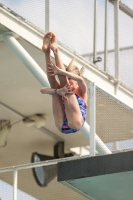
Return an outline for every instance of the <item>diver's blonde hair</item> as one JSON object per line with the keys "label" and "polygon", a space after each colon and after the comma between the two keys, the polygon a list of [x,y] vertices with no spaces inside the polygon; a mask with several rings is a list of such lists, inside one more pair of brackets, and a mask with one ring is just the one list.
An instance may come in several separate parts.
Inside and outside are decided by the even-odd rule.
{"label": "diver's blonde hair", "polygon": [[75,73],[76,74],[80,76],[84,76],[83,75],[85,69],[85,66],[81,66],[83,67],[79,70],[77,66],[75,64],[75,58],[73,58],[69,64],[66,69],[66,71]]}

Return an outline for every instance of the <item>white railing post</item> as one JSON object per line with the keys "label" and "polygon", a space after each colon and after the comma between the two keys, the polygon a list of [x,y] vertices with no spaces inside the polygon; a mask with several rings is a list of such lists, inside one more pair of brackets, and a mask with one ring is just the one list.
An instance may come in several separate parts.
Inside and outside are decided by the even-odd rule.
{"label": "white railing post", "polygon": [[108,0],[106,0],[105,5],[105,38],[104,42],[105,40],[104,47],[104,71],[107,72],[108,57]]}
{"label": "white railing post", "polygon": [[114,35],[115,51],[115,77],[119,82],[119,0],[115,0],[117,1],[114,1]]}
{"label": "white railing post", "polygon": [[15,169],[13,172],[13,200],[17,200],[17,181],[18,175],[18,171]]}
{"label": "white railing post", "polygon": [[113,150],[115,151],[119,150],[119,143],[120,142],[116,141],[114,142],[113,143]]}
{"label": "white railing post", "polygon": [[45,0],[45,32],[49,32],[50,30],[50,0]]}
{"label": "white railing post", "polygon": [[96,54],[97,50],[96,48],[97,46],[97,8],[98,0],[95,0],[94,7],[94,29],[93,44],[93,63],[95,63],[97,56],[97,52]]}
{"label": "white railing post", "polygon": [[96,119],[95,120],[96,116],[95,118],[96,111],[95,104],[96,104],[95,97],[96,96],[95,93],[95,83],[93,82],[91,83],[90,84],[90,96],[89,94],[90,98],[90,156],[95,156],[95,133]]}

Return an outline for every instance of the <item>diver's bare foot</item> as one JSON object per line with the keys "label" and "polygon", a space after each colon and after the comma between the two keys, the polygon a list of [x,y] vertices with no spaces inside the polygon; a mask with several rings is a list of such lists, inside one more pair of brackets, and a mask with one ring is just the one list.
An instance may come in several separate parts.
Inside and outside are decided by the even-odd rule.
{"label": "diver's bare foot", "polygon": [[57,52],[58,48],[56,37],[54,33],[52,33],[52,37],[50,47],[50,48],[55,54]]}
{"label": "diver's bare foot", "polygon": [[50,32],[49,32],[44,36],[43,40],[43,44],[42,48],[43,52],[45,52],[49,49],[50,43],[52,37],[52,33]]}

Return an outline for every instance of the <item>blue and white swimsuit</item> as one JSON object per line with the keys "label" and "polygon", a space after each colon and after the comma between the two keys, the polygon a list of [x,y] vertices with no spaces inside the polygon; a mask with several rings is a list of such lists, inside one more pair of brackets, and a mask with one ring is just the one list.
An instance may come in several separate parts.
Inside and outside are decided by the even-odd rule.
{"label": "blue and white swimsuit", "polygon": [[[75,94],[76,97],[80,108],[81,113],[83,118],[83,122],[82,126],[83,126],[86,118],[87,106],[85,102],[79,95]],[[67,134],[77,132],[81,129],[80,128],[78,129],[73,129],[68,126],[68,121],[66,117],[66,114],[64,120],[64,121],[62,125],[62,131],[61,129],[62,133]],[[63,106],[65,110],[64,103],[64,99],[63,101]]]}

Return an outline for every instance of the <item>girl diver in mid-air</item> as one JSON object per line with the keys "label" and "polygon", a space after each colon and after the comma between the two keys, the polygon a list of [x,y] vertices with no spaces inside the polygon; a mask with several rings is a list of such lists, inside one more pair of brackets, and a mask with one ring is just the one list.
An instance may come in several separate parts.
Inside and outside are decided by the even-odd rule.
{"label": "girl diver in mid-air", "polygon": [[[53,113],[56,127],[57,127],[60,132],[67,134],[76,132],[80,130],[83,125],[85,121],[86,116],[87,104],[88,97],[87,92],[87,86],[82,76],[84,70],[83,66],[80,71],[76,65],[75,67],[74,60],[75,59],[72,60],[66,69],[65,68],[61,59],[58,48],[56,37],[54,33],[50,32],[49,32],[44,36],[42,49],[45,55],[47,72],[47,75],[51,88],[47,88],[43,87],[40,91],[44,94],[51,94],[52,96]],[[50,59],[50,50],[52,50],[54,54],[55,58],[55,60],[56,66]],[[58,76],[60,83],[56,79],[55,75],[59,75]]]}

